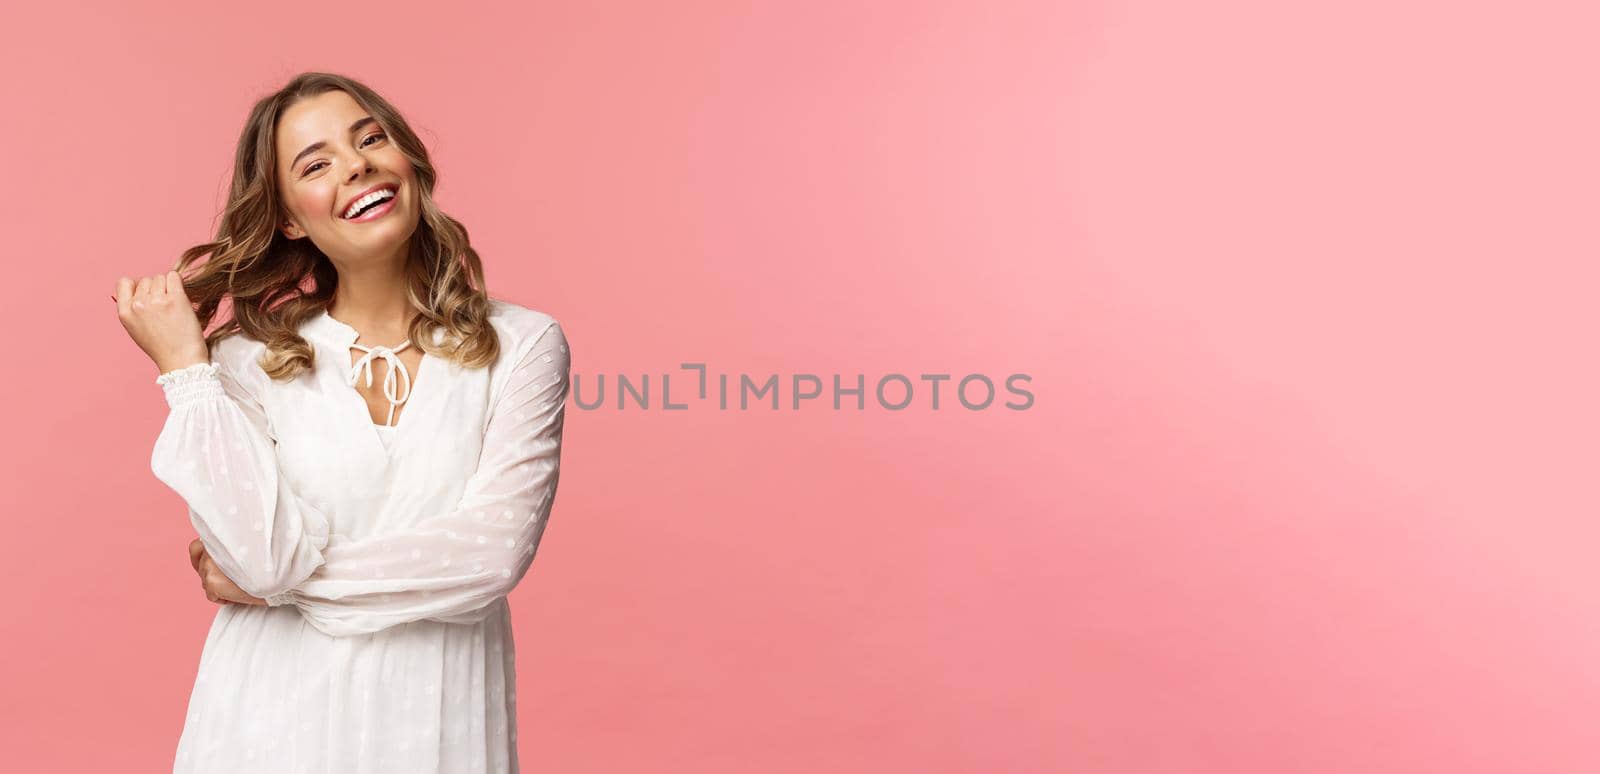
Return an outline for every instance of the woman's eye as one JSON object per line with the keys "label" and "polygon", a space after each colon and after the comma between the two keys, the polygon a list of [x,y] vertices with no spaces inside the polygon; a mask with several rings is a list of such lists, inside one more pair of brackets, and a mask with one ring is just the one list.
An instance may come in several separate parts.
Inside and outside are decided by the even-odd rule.
{"label": "woman's eye", "polygon": [[[317,170],[319,165],[326,162],[318,161],[306,167],[303,171],[302,175],[308,175]],[[371,140],[379,138],[386,138],[385,133],[380,132],[370,135],[362,141],[362,148],[367,146],[367,140]]]}

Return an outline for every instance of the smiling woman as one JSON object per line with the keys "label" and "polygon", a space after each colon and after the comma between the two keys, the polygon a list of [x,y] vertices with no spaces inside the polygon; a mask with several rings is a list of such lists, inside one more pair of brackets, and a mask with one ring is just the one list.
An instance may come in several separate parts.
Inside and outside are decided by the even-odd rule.
{"label": "smiling woman", "polygon": [[[154,362],[169,411],[150,458],[153,474],[182,497],[199,538],[189,554],[210,600],[222,603],[205,643],[175,761],[174,772],[500,772],[517,770],[514,648],[507,595],[528,571],[551,513],[558,482],[570,359],[565,332],[552,315],[486,294],[478,257],[461,226],[438,209],[431,196],[436,175],[425,150],[396,110],[367,87],[343,76],[308,72],[255,105],[240,139],[229,203],[216,239],[185,251],[177,269],[160,276],[117,282],[118,319]],[[231,301],[231,318],[204,336],[224,297]]]}

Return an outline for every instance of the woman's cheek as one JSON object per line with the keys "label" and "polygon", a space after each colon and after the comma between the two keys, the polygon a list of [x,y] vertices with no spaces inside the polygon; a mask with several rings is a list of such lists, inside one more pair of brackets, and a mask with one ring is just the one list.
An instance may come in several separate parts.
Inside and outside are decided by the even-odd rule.
{"label": "woman's cheek", "polygon": [[331,194],[319,194],[315,196],[301,198],[299,211],[313,217],[331,213],[334,206],[334,199]]}

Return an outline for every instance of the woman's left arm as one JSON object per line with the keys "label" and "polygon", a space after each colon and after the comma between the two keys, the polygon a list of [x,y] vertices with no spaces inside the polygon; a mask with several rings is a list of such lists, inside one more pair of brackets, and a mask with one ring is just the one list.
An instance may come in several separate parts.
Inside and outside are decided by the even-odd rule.
{"label": "woman's left arm", "polygon": [[570,355],[560,324],[553,321],[523,345],[505,385],[490,412],[479,464],[455,509],[429,517],[411,527],[357,540],[331,539],[322,552],[325,561],[304,582],[266,599],[271,605],[294,604],[315,628],[334,636],[365,634],[408,622],[427,619],[466,622],[483,619],[490,604],[507,595],[529,569],[550,514],[557,488],[565,405],[569,390]]}

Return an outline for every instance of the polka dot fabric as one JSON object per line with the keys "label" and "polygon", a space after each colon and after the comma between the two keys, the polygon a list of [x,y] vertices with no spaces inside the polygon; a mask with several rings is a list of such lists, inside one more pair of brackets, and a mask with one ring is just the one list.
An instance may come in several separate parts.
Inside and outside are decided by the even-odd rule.
{"label": "polka dot fabric", "polygon": [[220,606],[207,638],[175,760],[174,772],[516,772],[514,652],[507,595],[527,574],[549,519],[557,487],[571,357],[562,328],[546,314],[495,298],[489,318],[501,340],[500,355],[488,368],[462,368],[449,361],[425,359],[395,427],[376,429],[359,394],[343,378],[356,330],[322,312],[300,329],[315,350],[316,368],[290,381],[273,381],[256,364],[265,347],[238,334],[217,342],[211,361],[158,376],[170,409],[152,454],[152,471],[188,504],[190,521],[219,567],[243,589],[270,604]]}

